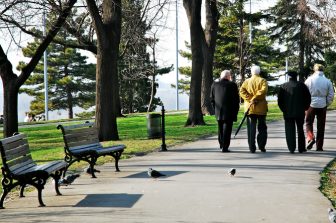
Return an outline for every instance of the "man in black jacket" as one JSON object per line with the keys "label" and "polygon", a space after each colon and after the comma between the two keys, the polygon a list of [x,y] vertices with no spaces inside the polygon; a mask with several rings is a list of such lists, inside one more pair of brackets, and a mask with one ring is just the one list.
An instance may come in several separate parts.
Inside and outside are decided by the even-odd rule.
{"label": "man in black jacket", "polygon": [[211,87],[211,102],[215,110],[215,116],[217,120],[218,124],[218,139],[222,152],[230,152],[229,148],[230,144],[232,128],[233,122],[237,121],[237,116],[239,109],[239,97],[237,84],[231,81],[231,72],[228,70],[224,70],[221,74],[220,80],[214,81]]}
{"label": "man in black jacket", "polygon": [[279,107],[283,113],[285,124],[286,140],[288,148],[291,154],[295,152],[296,146],[296,128],[297,126],[298,138],[298,152],[302,153],[307,151],[305,147],[305,137],[303,128],[305,115],[305,111],[309,108],[311,101],[311,96],[309,90],[305,84],[297,81],[297,71],[288,71],[289,81],[281,85],[278,94],[278,103]]}

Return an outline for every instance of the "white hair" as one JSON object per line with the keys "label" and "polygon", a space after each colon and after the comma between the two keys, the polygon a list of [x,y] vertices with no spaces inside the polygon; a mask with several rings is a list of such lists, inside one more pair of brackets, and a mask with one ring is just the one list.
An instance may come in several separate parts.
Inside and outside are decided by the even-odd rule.
{"label": "white hair", "polygon": [[252,75],[256,74],[256,75],[260,74],[260,67],[256,65],[253,65],[251,68],[251,73]]}
{"label": "white hair", "polygon": [[220,79],[229,79],[231,72],[230,70],[225,70],[223,71],[222,71],[220,75]]}

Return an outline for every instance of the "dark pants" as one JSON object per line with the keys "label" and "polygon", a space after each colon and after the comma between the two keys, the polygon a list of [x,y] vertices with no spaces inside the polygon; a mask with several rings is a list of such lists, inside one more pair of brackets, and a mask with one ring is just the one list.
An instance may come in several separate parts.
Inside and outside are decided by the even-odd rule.
{"label": "dark pants", "polygon": [[225,150],[229,148],[230,144],[232,129],[233,121],[231,121],[217,120],[218,124],[218,139],[220,146],[220,148]]}
{"label": "dark pants", "polygon": [[255,142],[256,140],[256,128],[258,128],[257,142],[258,144],[259,149],[265,149],[265,148],[267,141],[267,133],[266,116],[264,115],[257,115],[251,114],[253,115],[248,115],[247,120],[247,128],[248,140],[249,148],[251,152],[255,152],[256,148]]}
{"label": "dark pants", "polygon": [[305,138],[303,126],[304,124],[304,117],[299,117],[301,118],[285,118],[285,126],[286,140],[289,151],[294,152],[296,148],[296,130],[297,128],[298,140],[298,151],[301,152],[305,151],[306,150],[305,147],[306,147],[305,142]]}
{"label": "dark pants", "polygon": [[316,115],[317,121],[317,125],[316,144],[316,148],[317,150],[321,150],[323,149],[324,137],[325,128],[326,116],[327,108],[315,108],[309,107],[309,108],[306,112],[306,119],[305,117],[306,126],[307,140],[309,141],[315,139],[315,137],[313,129],[313,125],[315,117]]}

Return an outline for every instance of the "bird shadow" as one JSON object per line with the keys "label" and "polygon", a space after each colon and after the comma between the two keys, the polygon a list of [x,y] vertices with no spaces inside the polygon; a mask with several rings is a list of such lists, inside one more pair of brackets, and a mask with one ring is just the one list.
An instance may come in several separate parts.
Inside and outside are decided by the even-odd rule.
{"label": "bird shadow", "polygon": [[254,177],[241,176],[236,176],[235,174],[234,178],[239,178],[252,179]]}
{"label": "bird shadow", "polygon": [[[160,173],[164,174],[165,176],[159,178],[163,178],[162,179],[178,175],[183,174],[189,172],[187,171],[161,171],[160,169]],[[147,173],[147,171],[143,171],[143,172],[136,173],[125,177],[123,178],[149,178],[149,177]]]}

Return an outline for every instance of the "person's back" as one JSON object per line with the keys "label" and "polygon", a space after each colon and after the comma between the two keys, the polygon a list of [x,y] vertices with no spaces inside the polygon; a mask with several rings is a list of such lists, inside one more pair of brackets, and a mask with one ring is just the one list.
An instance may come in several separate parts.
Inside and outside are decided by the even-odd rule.
{"label": "person's back", "polygon": [[245,80],[242,85],[240,89],[240,94],[241,96],[244,100],[245,112],[250,105],[250,103],[255,102],[250,109],[250,110],[249,114],[264,115],[266,115],[267,111],[267,105],[266,96],[268,88],[268,86],[267,81],[258,74],[253,74],[251,78]]}
{"label": "person's back", "polygon": [[283,112],[284,113],[284,117],[289,118],[303,117],[305,116],[305,112],[309,107],[311,100],[310,94],[308,89],[305,85],[305,84],[294,79],[291,79],[290,81],[283,84],[280,88],[278,98],[278,104],[280,108]]}
{"label": "person's back", "polygon": [[[212,91],[214,95],[217,95],[217,97],[211,97],[215,99],[213,99],[213,103],[215,110],[215,115],[218,121],[219,120],[225,120],[227,119],[235,121],[237,120],[237,115],[239,108],[238,88],[236,84],[236,83],[233,82],[226,79],[222,79],[219,81],[217,81],[213,83],[213,91]],[[233,92],[237,92],[237,94],[233,94]]]}
{"label": "person's back", "polygon": [[331,81],[324,76],[323,72],[319,71],[317,71],[306,80],[305,83],[309,89],[309,90],[311,94],[311,107],[318,108],[323,108],[327,106],[331,103],[333,98],[333,94],[329,93],[332,91],[333,93],[333,87]]}

